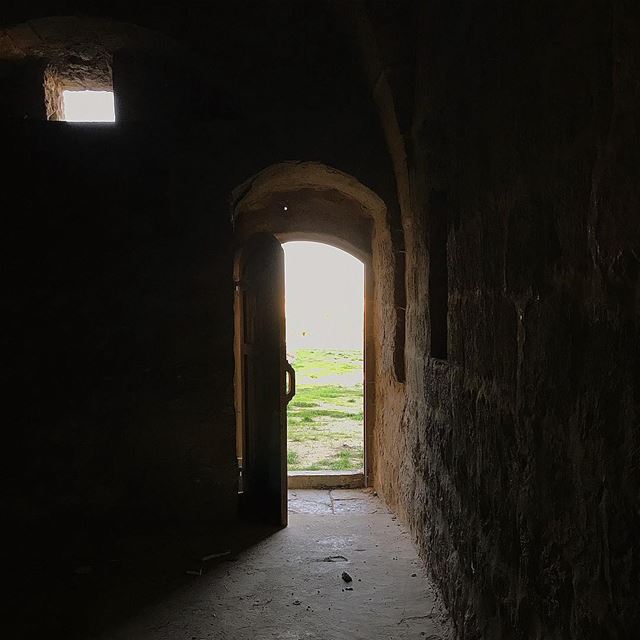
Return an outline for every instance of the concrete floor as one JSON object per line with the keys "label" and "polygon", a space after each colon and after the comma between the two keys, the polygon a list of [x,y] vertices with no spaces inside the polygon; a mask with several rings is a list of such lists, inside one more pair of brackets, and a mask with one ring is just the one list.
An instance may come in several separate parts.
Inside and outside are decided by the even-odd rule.
{"label": "concrete floor", "polygon": [[[348,490],[319,491],[298,490],[290,492],[290,526],[243,552],[232,563],[223,557],[203,575],[193,575],[189,583],[169,597],[142,611],[122,626],[100,637],[111,640],[192,640],[205,638],[243,640],[419,639],[438,640],[450,637],[446,617],[406,531],[377,497],[368,491]],[[343,571],[352,576],[352,582],[343,581]]]}

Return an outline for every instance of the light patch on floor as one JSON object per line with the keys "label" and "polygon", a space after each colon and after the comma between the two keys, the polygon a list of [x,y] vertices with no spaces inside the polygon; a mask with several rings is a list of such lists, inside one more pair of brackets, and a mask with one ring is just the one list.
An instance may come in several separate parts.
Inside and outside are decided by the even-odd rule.
{"label": "light patch on floor", "polygon": [[372,492],[353,490],[298,490],[289,492],[290,526],[239,555],[232,563],[223,561],[208,573],[194,577],[189,585],[104,638],[115,640],[131,639],[190,640],[207,638],[237,640],[352,640],[393,639],[439,640],[451,637],[446,616],[406,530]]}

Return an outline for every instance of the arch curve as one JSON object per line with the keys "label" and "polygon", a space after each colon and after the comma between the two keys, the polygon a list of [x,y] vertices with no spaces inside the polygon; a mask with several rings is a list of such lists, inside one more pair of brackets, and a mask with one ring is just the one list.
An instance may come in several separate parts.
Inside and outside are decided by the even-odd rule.
{"label": "arch curve", "polygon": [[73,56],[81,60],[106,53],[110,54],[122,48],[169,51],[172,55],[183,56],[187,55],[186,49],[173,38],[162,33],[136,24],[101,17],[67,15],[63,16],[44,16],[0,28],[0,59],[16,59],[31,57],[53,60],[66,56]]}
{"label": "arch curve", "polygon": [[264,231],[272,233],[283,240],[314,240],[336,246],[349,252],[364,262],[369,262],[372,255],[372,237],[374,233],[379,234],[386,226],[386,206],[380,197],[353,176],[318,162],[283,162],[268,167],[241,184],[233,191],[231,199],[232,219],[238,238],[246,237],[252,233]]}
{"label": "arch curve", "polygon": [[370,256],[362,251],[360,247],[353,243],[330,234],[326,234],[319,232],[297,232],[294,231],[277,234],[275,235],[281,243],[296,241],[305,241],[328,245],[341,250],[349,254],[361,262],[366,264]]}
{"label": "arch curve", "polygon": [[294,191],[307,190],[322,192],[333,191],[360,204],[362,215],[368,215],[377,221],[384,222],[386,213],[386,206],[380,197],[353,176],[319,162],[282,162],[268,167],[253,176],[236,188],[232,194],[233,220],[242,213],[259,210],[273,193],[283,194]]}

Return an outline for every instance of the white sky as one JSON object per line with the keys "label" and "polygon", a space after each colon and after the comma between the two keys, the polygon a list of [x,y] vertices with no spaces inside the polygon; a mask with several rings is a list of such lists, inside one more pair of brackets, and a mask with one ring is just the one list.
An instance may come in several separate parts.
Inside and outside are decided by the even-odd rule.
{"label": "white sky", "polygon": [[114,100],[114,96],[113,92],[105,91],[73,91],[65,90],[63,93],[65,120],[69,122],[115,122]]}
{"label": "white sky", "polygon": [[364,264],[346,252],[328,245],[312,242],[288,242],[283,244],[285,260],[287,351],[294,354],[298,348],[346,349],[363,349],[364,288]]}

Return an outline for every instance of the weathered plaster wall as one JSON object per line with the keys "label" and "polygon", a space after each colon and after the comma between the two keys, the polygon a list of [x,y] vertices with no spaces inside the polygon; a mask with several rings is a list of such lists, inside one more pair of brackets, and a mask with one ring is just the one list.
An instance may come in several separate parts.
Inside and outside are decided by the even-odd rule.
{"label": "weathered plaster wall", "polygon": [[[414,112],[406,133],[411,205],[404,221],[407,246],[407,403],[388,414],[383,421],[377,487],[407,518],[451,609],[461,638],[631,638],[637,634],[640,586],[639,343],[640,290],[638,285],[640,170],[638,123],[640,58],[637,9],[625,2],[464,4],[433,1],[421,5],[415,32],[415,85],[395,93],[398,113]],[[449,359],[441,362],[429,357],[428,244],[436,202],[447,202],[449,291]],[[410,40],[405,29],[384,37]]]}

